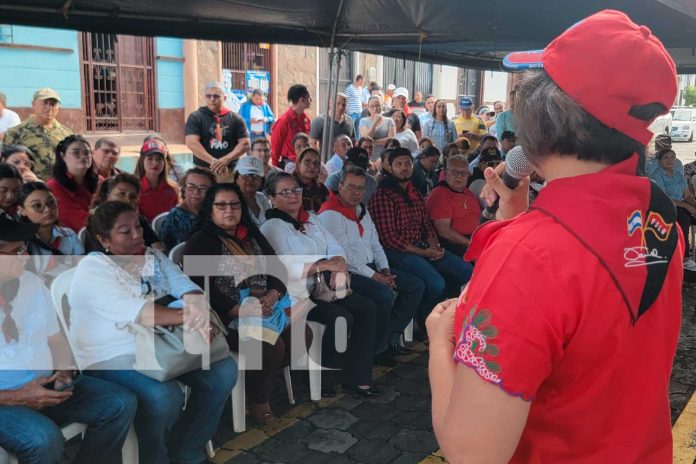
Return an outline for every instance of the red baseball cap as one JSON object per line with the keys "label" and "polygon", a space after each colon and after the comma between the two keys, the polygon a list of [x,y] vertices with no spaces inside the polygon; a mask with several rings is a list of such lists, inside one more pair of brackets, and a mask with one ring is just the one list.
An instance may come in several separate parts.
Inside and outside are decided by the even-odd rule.
{"label": "red baseball cap", "polygon": [[635,24],[626,14],[613,10],[603,10],[577,23],[556,38],[543,50],[510,53],[503,60],[503,66],[511,70],[543,68],[560,88],[586,111],[607,126],[621,132],[643,144],[647,144],[654,134],[647,128],[652,121],[644,121],[629,115],[632,106],[659,103],[669,110],[673,104],[678,90],[675,64],[663,45],[651,32],[648,27]]}
{"label": "red baseball cap", "polygon": [[140,153],[145,156],[154,153],[158,153],[165,157],[167,153],[167,147],[162,141],[155,138],[152,138],[144,142],[141,148]]}

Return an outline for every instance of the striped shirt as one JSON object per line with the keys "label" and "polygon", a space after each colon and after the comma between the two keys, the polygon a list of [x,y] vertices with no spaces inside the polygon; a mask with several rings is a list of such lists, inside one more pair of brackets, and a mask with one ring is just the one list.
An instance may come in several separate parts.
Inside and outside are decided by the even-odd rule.
{"label": "striped shirt", "polygon": [[349,84],[346,88],[345,93],[347,97],[347,105],[346,112],[349,114],[356,113],[360,113],[362,110],[362,90],[353,84]]}

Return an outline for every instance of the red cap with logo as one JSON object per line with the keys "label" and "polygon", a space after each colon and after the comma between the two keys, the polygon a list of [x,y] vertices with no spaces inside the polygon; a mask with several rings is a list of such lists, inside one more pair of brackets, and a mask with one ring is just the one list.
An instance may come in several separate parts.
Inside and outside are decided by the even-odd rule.
{"label": "red cap with logo", "polygon": [[155,138],[151,138],[153,139],[146,140],[143,144],[140,151],[141,155],[145,156],[150,154],[157,153],[161,154],[165,158],[168,151],[166,145],[160,140]]}
{"label": "red cap with logo", "polygon": [[510,53],[503,60],[503,66],[512,70],[543,68],[558,86],[586,111],[604,124],[644,144],[649,142],[654,134],[647,128],[652,121],[644,121],[631,115],[630,111],[633,106],[659,103],[666,108],[665,112],[673,105],[678,89],[675,64],[662,43],[653,35],[648,27],[635,24],[625,13],[612,10],[603,10],[577,23],[555,39],[543,50]]}

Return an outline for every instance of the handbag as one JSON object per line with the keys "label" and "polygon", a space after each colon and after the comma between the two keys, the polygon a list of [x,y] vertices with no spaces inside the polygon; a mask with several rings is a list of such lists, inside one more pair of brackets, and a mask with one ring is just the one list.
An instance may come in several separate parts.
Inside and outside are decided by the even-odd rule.
{"label": "handbag", "polygon": [[309,292],[311,298],[319,301],[330,302],[348,297],[352,294],[352,290],[349,285],[347,278],[342,286],[338,281],[335,289],[332,289],[329,284],[331,272],[325,271],[323,272],[317,272],[313,277]]}
{"label": "handbag", "polygon": [[198,331],[185,331],[183,325],[173,326],[159,326],[149,327],[136,323],[127,323],[128,330],[135,335],[136,346],[135,361],[132,367],[142,374],[161,382],[165,382],[203,367],[203,353],[209,349],[209,362],[212,364],[231,356],[225,336],[227,332],[218,315],[213,311],[209,311],[210,317],[210,326],[217,329],[217,333],[208,344]]}

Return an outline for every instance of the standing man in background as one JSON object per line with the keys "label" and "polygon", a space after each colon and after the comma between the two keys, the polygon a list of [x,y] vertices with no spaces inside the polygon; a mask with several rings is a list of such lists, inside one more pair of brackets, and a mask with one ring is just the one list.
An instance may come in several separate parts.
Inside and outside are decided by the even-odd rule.
{"label": "standing man in background", "polygon": [[201,167],[208,167],[219,177],[227,177],[234,167],[238,158],[247,152],[250,146],[250,140],[246,125],[241,117],[225,107],[226,98],[223,84],[219,82],[211,82],[205,86],[205,95],[206,105],[189,115],[185,128],[185,139],[187,147],[191,150],[194,156],[194,165]]}
{"label": "standing man in background", "polygon": [[249,131],[251,142],[257,138],[264,137],[268,138],[271,132],[271,128],[275,120],[274,115],[269,105],[264,100],[263,90],[258,89],[254,89],[250,100],[248,100],[240,107],[239,114],[244,121]]}
{"label": "standing man in background", "polygon": [[7,130],[20,124],[20,119],[19,115],[15,112],[6,108],[6,95],[0,91],[0,143],[1,143]]}
{"label": "standing man in background", "polygon": [[310,108],[312,99],[306,86],[302,84],[296,84],[291,86],[288,90],[287,98],[291,105],[286,112],[280,116],[273,127],[273,136],[271,142],[272,147],[271,160],[272,164],[282,169],[286,169],[286,164],[295,162],[296,155],[293,144],[293,140],[296,134],[302,132],[306,134],[310,132],[310,120],[304,111]]}
{"label": "standing man in background", "polygon": [[34,93],[32,101],[33,114],[23,122],[9,130],[5,135],[3,140],[3,144],[19,144],[28,147],[36,155],[36,164],[34,172],[40,178],[45,179],[50,178],[55,158],[55,150],[58,143],[73,133],[71,129],[58,122],[56,118],[59,112],[61,104],[60,95],[52,88],[41,88]]}

